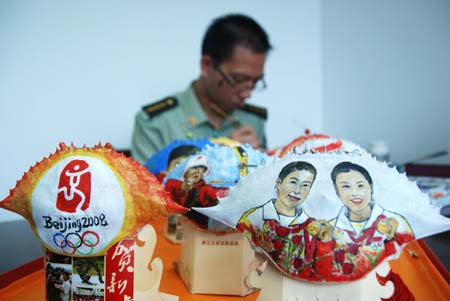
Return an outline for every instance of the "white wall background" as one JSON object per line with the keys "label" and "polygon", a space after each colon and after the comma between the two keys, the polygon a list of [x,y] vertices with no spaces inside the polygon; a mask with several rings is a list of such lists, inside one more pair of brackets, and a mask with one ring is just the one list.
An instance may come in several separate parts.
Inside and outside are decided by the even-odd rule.
{"label": "white wall background", "polygon": [[323,115],[323,128],[326,133],[349,139],[366,147],[371,140],[384,139],[390,147],[392,161],[399,163],[411,162],[418,158],[450,147],[450,0],[387,0],[377,1],[343,0],[341,1],[323,1],[322,17]]}
{"label": "white wall background", "polygon": [[[450,146],[450,2],[446,0],[364,0],[318,1],[314,0],[271,2],[233,0],[224,2],[202,0],[182,1],[136,1],[2,0],[0,4],[0,158],[0,199],[4,198],[29,166],[55,150],[60,142],[91,145],[108,141],[118,148],[129,148],[134,115],[143,105],[186,87],[198,74],[200,42],[206,27],[213,17],[229,12],[243,12],[255,17],[267,30],[275,47],[266,64],[268,90],[254,97],[251,101],[269,108],[268,135],[270,148],[284,144],[303,133],[304,127],[350,140],[364,146],[373,139],[385,139],[391,147],[391,157],[396,162],[405,162]],[[16,215],[0,209],[0,221],[19,219]]]}
{"label": "white wall background", "polygon": [[[200,45],[205,29],[214,17],[230,12],[242,12],[253,16],[267,31],[275,48],[268,59],[266,67],[268,90],[256,96],[250,101],[269,108],[268,135],[270,147],[282,145],[304,132],[305,125],[320,132],[322,123],[320,47],[320,1],[291,1],[263,3],[259,1],[210,1],[204,0],[182,1],[121,1],[99,0],[95,1],[43,0],[39,1],[1,0],[0,6],[0,134],[2,145],[0,149],[0,199],[5,198],[28,167],[57,149],[59,141],[80,146],[84,144],[91,146],[100,142],[111,142],[116,148],[129,148],[135,114],[143,105],[185,88],[199,73]],[[0,221],[18,219],[18,215],[0,209]]]}

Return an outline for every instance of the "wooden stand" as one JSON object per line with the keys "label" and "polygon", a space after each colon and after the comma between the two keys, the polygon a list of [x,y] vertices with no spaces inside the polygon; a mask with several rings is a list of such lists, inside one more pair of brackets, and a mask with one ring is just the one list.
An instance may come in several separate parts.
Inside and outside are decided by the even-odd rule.
{"label": "wooden stand", "polygon": [[389,264],[385,262],[363,279],[355,281],[343,283],[331,283],[327,284],[303,282],[298,280],[292,279],[280,273],[273,264],[269,264],[263,275],[263,281],[261,291],[257,301],[271,301],[275,300],[286,301],[339,301],[378,301],[382,298],[388,298],[393,294],[394,288],[392,283],[388,282],[385,286],[381,286],[376,278],[375,273],[385,276],[390,270]]}
{"label": "wooden stand", "polygon": [[[135,262],[134,269],[134,301],[147,301],[151,300],[160,301],[178,301],[178,296],[166,294],[159,291],[163,270],[163,261],[158,257],[152,260],[157,240],[157,236],[153,226],[147,224],[139,231],[135,240],[134,261]],[[148,267],[150,262],[151,269]]]}
{"label": "wooden stand", "polygon": [[213,294],[246,296],[259,288],[246,286],[246,278],[250,274],[250,270],[255,264],[255,253],[247,240],[242,233],[234,232],[214,232],[200,229],[190,221],[185,218],[183,221],[184,237],[184,241],[182,245],[182,255],[176,263],[176,270],[191,293],[197,294]]}

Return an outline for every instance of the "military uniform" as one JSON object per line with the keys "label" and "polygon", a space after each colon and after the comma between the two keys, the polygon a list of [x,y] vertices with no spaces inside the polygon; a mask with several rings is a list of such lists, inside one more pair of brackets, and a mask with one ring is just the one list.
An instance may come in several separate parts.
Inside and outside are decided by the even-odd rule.
{"label": "military uniform", "polygon": [[[136,115],[132,141],[131,151],[133,158],[144,164],[149,157],[176,139],[192,139],[228,136],[235,128],[231,122],[227,120],[223,121],[220,129],[216,130],[209,120],[199,102],[193,90],[192,83],[186,90],[154,103],[144,106],[142,110]],[[262,147],[266,147],[265,134],[265,121],[267,117],[267,111],[263,108],[247,104],[234,112],[229,116],[233,119],[239,121],[241,125],[249,125],[255,129]]]}

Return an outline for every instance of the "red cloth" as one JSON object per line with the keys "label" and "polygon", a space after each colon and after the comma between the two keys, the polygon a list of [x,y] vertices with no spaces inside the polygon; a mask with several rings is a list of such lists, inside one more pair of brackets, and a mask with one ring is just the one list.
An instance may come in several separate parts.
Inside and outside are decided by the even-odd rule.
{"label": "red cloth", "polygon": [[222,197],[226,195],[228,191],[228,188],[219,188],[206,184],[205,180],[201,180],[194,184],[191,190],[187,191],[181,190],[182,182],[178,180],[174,179],[168,179],[165,185],[165,188],[170,194],[173,200],[177,202],[183,206],[189,207],[208,207],[216,205],[218,201],[218,197]]}

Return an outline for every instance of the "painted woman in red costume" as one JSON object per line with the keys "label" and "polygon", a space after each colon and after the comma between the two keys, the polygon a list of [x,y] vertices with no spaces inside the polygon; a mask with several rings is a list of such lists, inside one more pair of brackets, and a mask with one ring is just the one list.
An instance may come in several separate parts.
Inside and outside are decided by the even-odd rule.
{"label": "painted woman in red costume", "polygon": [[331,273],[333,280],[340,281],[358,279],[374,268],[386,258],[397,253],[400,246],[414,239],[414,234],[407,220],[402,216],[394,212],[386,210],[373,201],[373,181],[367,170],[361,166],[350,162],[341,162],[332,169],[331,176],[337,194],[344,205],[339,212],[336,218],[330,221],[333,228],[333,240],[335,244],[333,267]]}

